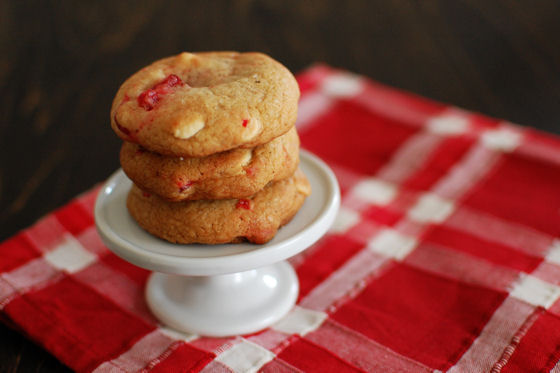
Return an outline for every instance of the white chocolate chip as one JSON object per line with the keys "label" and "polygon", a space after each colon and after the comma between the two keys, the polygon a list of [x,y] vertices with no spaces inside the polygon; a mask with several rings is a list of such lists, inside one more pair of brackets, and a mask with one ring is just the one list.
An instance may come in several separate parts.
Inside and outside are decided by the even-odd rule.
{"label": "white chocolate chip", "polygon": [[224,171],[224,176],[233,176],[242,174],[246,173],[244,167],[248,165],[252,158],[252,149],[240,149],[235,153],[236,155],[235,164],[233,164]]}
{"label": "white chocolate chip", "polygon": [[177,56],[177,60],[179,60],[179,62],[187,63],[191,61],[195,56],[194,54],[186,52],[183,52]]}
{"label": "white chocolate chip", "polygon": [[258,135],[259,132],[260,134],[261,128],[261,123],[258,119],[254,118],[252,118],[248,120],[246,127],[243,128],[243,132],[242,137],[244,141],[247,141],[252,139]]}
{"label": "white chocolate chip", "polygon": [[252,149],[247,149],[243,154],[243,155],[240,161],[240,166],[242,167],[247,166],[250,162],[252,158]]}
{"label": "white chocolate chip", "polygon": [[205,122],[200,119],[196,119],[198,120],[187,122],[180,122],[177,126],[174,131],[174,137],[181,139],[187,139],[193,136],[198,132],[205,126]]}
{"label": "white chocolate chip", "polygon": [[309,184],[307,183],[296,182],[296,189],[298,192],[307,196],[311,194],[311,188]]}

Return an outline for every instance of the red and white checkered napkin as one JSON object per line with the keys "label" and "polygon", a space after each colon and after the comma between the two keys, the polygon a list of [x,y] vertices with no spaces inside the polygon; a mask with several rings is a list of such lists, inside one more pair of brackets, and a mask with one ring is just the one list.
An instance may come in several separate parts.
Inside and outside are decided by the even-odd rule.
{"label": "red and white checkered napkin", "polygon": [[342,188],[342,207],[333,229],[318,243],[291,261],[300,277],[301,290],[297,307],[275,326],[253,335],[219,339],[180,334],[158,325],[144,303],[143,288],[148,272],[118,259],[103,246],[96,232],[91,214],[96,190],[77,199],[0,245],[0,308],[6,318],[76,371],[175,371],[234,372],[256,371],[273,372],[417,371],[496,372],[560,371],[560,140],[548,135],[400,92],[347,73],[317,65],[299,76],[302,92],[298,125],[304,147],[327,161],[336,173]]}

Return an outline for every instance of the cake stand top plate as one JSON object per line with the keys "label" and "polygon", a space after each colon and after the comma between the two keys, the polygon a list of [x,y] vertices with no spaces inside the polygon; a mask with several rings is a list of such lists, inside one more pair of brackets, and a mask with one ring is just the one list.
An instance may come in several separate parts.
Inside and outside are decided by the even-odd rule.
{"label": "cake stand top plate", "polygon": [[109,178],[100,191],[95,206],[95,220],[98,231],[103,241],[115,254],[136,265],[150,270],[178,275],[207,276],[239,272],[275,263],[297,254],[317,241],[327,230],[334,220],[340,204],[340,194],[337,181],[333,173],[327,165],[314,155],[302,150],[300,166],[311,183],[312,192],[292,221],[280,229],[275,237],[263,246],[249,243],[209,245],[193,244],[186,245],[169,243],[146,232],[132,219],[126,207],[126,199],[131,183],[122,170],[118,170]]}

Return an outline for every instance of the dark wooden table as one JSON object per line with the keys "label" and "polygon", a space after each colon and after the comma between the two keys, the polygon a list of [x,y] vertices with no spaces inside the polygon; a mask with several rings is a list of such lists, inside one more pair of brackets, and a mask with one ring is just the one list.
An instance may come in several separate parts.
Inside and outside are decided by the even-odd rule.
{"label": "dark wooden table", "polygon": [[[1,85],[0,168],[0,240],[5,239],[106,177],[118,167],[119,141],[109,127],[109,107],[116,89],[127,76],[153,60],[182,51],[221,50],[258,50],[269,54],[296,72],[318,61],[366,75],[381,82],[462,107],[560,134],[560,4],[556,1],[421,1],[407,0],[385,1],[249,1],[100,1],[92,2],[62,1],[14,1],[0,1],[0,81]],[[0,372],[68,371],[53,357],[17,332],[0,324]]]}

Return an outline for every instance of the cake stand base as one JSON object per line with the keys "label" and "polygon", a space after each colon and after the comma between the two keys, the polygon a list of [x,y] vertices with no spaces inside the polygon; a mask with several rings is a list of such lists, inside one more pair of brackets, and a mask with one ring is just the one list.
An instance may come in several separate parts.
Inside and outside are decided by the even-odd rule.
{"label": "cake stand base", "polygon": [[298,292],[298,282],[295,272],[287,262],[282,261],[272,265],[237,273],[208,276],[185,276],[154,273],[149,278],[146,290],[146,299],[151,310],[158,319],[175,329],[185,332],[215,337],[250,333],[264,328],[279,320],[294,306]]}

